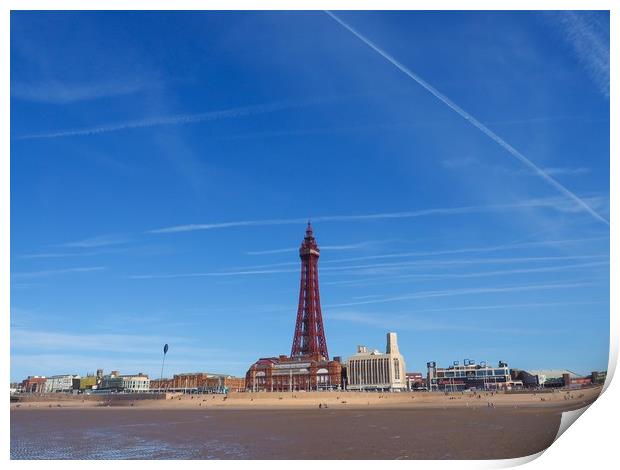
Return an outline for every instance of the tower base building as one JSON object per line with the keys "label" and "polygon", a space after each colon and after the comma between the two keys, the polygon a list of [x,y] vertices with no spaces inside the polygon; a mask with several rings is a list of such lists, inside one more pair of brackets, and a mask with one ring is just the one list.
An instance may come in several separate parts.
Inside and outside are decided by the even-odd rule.
{"label": "tower base building", "polygon": [[287,391],[338,390],[342,388],[342,366],[338,357],[330,361],[322,357],[289,357],[282,355],[278,357],[261,358],[250,367],[246,375],[246,390],[256,392],[263,391],[280,392]]}

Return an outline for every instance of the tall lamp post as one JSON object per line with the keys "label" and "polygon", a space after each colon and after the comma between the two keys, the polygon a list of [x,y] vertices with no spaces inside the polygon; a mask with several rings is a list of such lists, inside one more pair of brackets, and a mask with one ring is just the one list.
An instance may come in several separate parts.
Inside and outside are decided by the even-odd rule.
{"label": "tall lamp post", "polygon": [[167,354],[169,347],[167,343],[164,345],[163,352],[163,357],[161,370],[160,375],[160,379],[159,386],[160,392],[161,392],[163,381],[163,372],[166,354]]}

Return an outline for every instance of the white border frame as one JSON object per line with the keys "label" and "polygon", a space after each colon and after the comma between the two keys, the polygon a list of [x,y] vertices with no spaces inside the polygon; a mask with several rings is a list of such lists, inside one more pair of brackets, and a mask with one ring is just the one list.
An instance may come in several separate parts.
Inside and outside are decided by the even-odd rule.
{"label": "white border frame", "polygon": [[[485,0],[470,0],[466,2],[455,0],[418,1],[374,0],[293,1],[273,0],[212,0],[208,1],[190,0],[87,0],[6,0],[1,4],[0,27],[0,65],[2,72],[0,98],[0,143],[0,225],[0,301],[5,314],[2,326],[2,343],[6,347],[1,363],[4,376],[10,378],[10,328],[9,323],[10,301],[10,229],[10,74],[10,10],[253,10],[316,10],[320,9],[343,10],[594,10],[610,10],[610,60],[612,81],[610,104],[610,129],[617,123],[618,96],[613,85],[613,79],[618,77],[618,61],[614,59],[614,52],[618,51],[618,9],[612,1],[590,0],[505,0],[501,2]],[[618,407],[620,387],[612,381],[618,358],[618,293],[610,288],[610,349],[608,375],[604,394],[580,417],[578,426],[572,426],[547,450],[540,454],[519,459],[496,461],[428,461],[418,462],[396,461],[390,465],[423,465],[427,468],[494,468],[519,465],[531,461],[530,468],[557,468],[579,466],[606,466],[614,457],[616,443],[614,426],[619,414]],[[294,466],[303,468],[354,466],[358,469],[375,467],[379,463],[372,461],[353,461],[346,463],[335,461],[312,462],[308,461],[255,461],[251,467],[266,465],[277,468]],[[618,235],[612,223],[610,234],[610,285],[620,286],[618,271]],[[613,183],[618,181],[618,163],[610,157],[610,218],[613,222],[617,214],[618,191]],[[70,467],[86,465],[101,468],[110,464],[106,461],[52,461],[43,465]],[[4,457],[9,461],[9,407],[5,405],[1,412],[3,420],[2,436],[5,444]],[[200,466],[211,465],[221,468],[232,468],[242,464],[234,461],[184,461],[178,465]],[[10,465],[18,468],[40,466],[40,462],[10,461]],[[617,155],[618,145],[617,135],[611,132],[610,155]],[[149,461],[148,466],[163,468],[171,464],[166,461]],[[117,462],[122,466],[136,465],[128,462]]]}

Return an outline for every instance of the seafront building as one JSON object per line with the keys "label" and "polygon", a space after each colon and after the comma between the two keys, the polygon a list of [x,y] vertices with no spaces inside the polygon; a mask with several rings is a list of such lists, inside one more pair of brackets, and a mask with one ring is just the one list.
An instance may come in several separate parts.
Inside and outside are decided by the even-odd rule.
{"label": "seafront building", "polygon": [[427,362],[427,382],[429,390],[433,391],[437,390],[446,391],[459,391],[471,389],[488,390],[497,390],[501,389],[508,390],[515,388],[522,387],[523,383],[517,380],[513,380],[507,363],[500,360],[497,367],[493,367],[483,362],[477,364],[472,360],[465,359],[461,365],[458,361],[454,361],[453,365],[446,368],[437,367],[436,362]]}
{"label": "seafront building", "polygon": [[230,391],[241,391],[245,389],[245,379],[225,374],[217,374],[205,372],[197,372],[193,373],[187,373],[175,374],[173,378],[153,379],[150,382],[150,391],[196,393],[227,393]]}
{"label": "seafront building", "polygon": [[73,379],[78,379],[81,377],[78,375],[69,375],[56,375],[47,377],[45,382],[43,391],[46,393],[71,392],[73,389]]}
{"label": "seafront building", "polygon": [[405,373],[405,361],[399,351],[396,333],[390,331],[387,335],[386,352],[382,353],[375,349],[371,350],[365,346],[358,346],[356,353],[347,359],[346,366],[347,390],[358,391],[399,391],[408,389],[407,379]]}
{"label": "seafront building", "polygon": [[342,370],[342,365],[339,357],[335,357],[333,361],[328,361],[323,358],[317,358],[309,356],[303,357],[288,357],[283,355],[278,357],[262,358],[252,365],[246,376],[246,389],[253,392],[264,391],[300,391],[341,389],[343,385]]}
{"label": "seafront building", "polygon": [[150,388],[150,380],[148,376],[144,374],[140,373],[137,375],[123,375],[121,376],[123,380],[122,386],[124,391],[135,392],[147,392]]}
{"label": "seafront building", "polygon": [[130,375],[122,375],[117,371],[113,371],[108,375],[103,376],[99,389],[104,391],[143,392],[148,392],[150,388],[150,380],[148,375],[142,373]]}
{"label": "seafront building", "polygon": [[512,376],[516,379],[521,380],[525,387],[532,388],[579,388],[583,386],[588,386],[593,384],[594,372],[589,376],[581,376],[569,370],[563,369],[548,369],[546,370],[512,370]]}
{"label": "seafront building", "polygon": [[404,375],[406,376],[407,389],[411,391],[415,390],[419,390],[426,389],[426,380],[421,372],[408,372]]}
{"label": "seafront building", "polygon": [[93,375],[87,375],[86,377],[76,378],[73,379],[73,389],[80,392],[84,392],[86,390],[90,390],[97,389],[98,387],[97,377]]}
{"label": "seafront building", "polygon": [[591,378],[592,384],[602,384],[606,381],[607,373],[606,371],[592,371],[591,374]]}
{"label": "seafront building", "polygon": [[292,346],[290,356],[282,355],[259,358],[249,369],[246,374],[246,390],[254,392],[259,391],[285,391],[338,389],[342,388],[342,365],[339,357],[329,359],[321,309],[318,275],[318,261],[320,252],[309,221],[299,252],[301,263],[301,278],[299,300]]}
{"label": "seafront building", "polygon": [[45,376],[29,376],[24,380],[22,381],[21,386],[21,391],[24,393],[43,393],[45,390],[45,384],[46,380],[47,380]]}

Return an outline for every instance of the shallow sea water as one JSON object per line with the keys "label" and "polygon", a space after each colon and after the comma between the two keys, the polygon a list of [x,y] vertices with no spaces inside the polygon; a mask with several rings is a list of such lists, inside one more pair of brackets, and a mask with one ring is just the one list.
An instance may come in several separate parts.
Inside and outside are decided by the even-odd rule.
{"label": "shallow sea water", "polygon": [[[558,430],[561,412],[557,410],[483,408],[473,409],[456,408],[452,409],[248,410],[154,410],[134,408],[38,409],[12,410],[10,457],[15,460],[62,459],[337,459],[484,459],[520,457],[538,452],[551,444]],[[485,442],[484,446],[472,445],[472,442]]]}
{"label": "shallow sea water", "polygon": [[100,459],[104,460],[127,459],[240,459],[249,458],[246,449],[238,443],[211,438],[203,440],[197,435],[183,442],[168,435],[174,433],[174,427],[205,422],[210,416],[203,416],[199,419],[162,421],[121,424],[111,426],[97,425],[90,429],[81,429],[63,428],[54,430],[44,429],[34,432],[30,426],[23,429],[12,429],[10,453],[11,459],[24,460]]}

